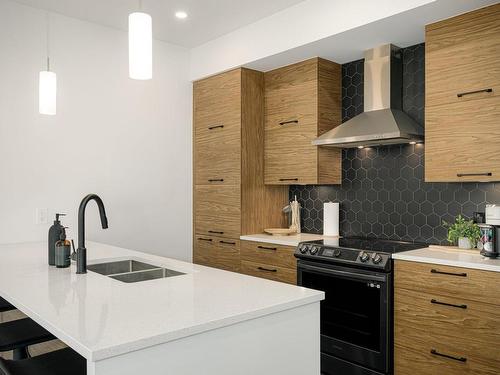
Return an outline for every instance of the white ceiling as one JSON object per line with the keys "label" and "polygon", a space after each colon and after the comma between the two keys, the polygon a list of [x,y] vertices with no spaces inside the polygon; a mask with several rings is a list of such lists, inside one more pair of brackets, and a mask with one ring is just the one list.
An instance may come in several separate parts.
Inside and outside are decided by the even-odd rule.
{"label": "white ceiling", "polygon": [[[161,0],[142,0],[144,10],[152,15],[154,34],[157,39],[187,47],[195,47],[244,26],[298,3],[304,0]],[[15,0],[23,4],[106,26],[127,30],[127,18],[129,13],[138,9],[139,0]],[[188,13],[188,19],[180,20],[175,17],[175,12],[182,9]]]}

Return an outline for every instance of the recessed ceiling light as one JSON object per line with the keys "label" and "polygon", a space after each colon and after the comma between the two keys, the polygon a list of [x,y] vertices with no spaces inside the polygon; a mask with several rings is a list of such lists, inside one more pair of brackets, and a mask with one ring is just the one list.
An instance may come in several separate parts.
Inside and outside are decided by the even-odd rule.
{"label": "recessed ceiling light", "polygon": [[175,14],[175,16],[179,19],[186,19],[188,15],[187,14],[185,11],[177,11]]}
{"label": "recessed ceiling light", "polygon": [[366,146],[359,145],[361,146],[358,146],[358,149],[362,149]]}

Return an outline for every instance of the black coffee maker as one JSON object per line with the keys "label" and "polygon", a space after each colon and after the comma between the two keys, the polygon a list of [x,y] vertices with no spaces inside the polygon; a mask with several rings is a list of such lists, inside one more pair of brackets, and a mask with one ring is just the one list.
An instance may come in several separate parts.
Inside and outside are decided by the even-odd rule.
{"label": "black coffee maker", "polygon": [[481,232],[481,237],[479,241],[477,246],[480,250],[480,254],[486,257],[493,258],[497,258],[500,254],[499,255],[500,245],[500,226],[493,225],[489,224],[478,224]]}
{"label": "black coffee maker", "polygon": [[486,223],[484,224],[478,224],[481,231],[481,237],[478,244],[478,247],[480,250],[481,255],[491,258],[496,258],[500,256],[500,206],[492,204],[488,204],[490,205],[486,205],[486,213],[485,211]]}

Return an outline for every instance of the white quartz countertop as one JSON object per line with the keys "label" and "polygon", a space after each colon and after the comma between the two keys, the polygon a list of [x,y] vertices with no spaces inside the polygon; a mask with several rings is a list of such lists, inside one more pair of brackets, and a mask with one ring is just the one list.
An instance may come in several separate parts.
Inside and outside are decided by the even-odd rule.
{"label": "white quartz countertop", "polygon": [[84,275],[76,275],[74,264],[65,270],[47,266],[47,243],[29,243],[9,245],[0,245],[0,295],[6,299],[90,361],[96,361],[274,313],[319,301],[324,298],[324,293],[304,288],[211,268],[107,245],[89,242],[87,246],[89,264],[122,259],[137,259],[185,273],[181,276],[127,284],[90,271]]}
{"label": "white quartz countertop", "polygon": [[262,242],[275,244],[279,245],[290,246],[296,247],[300,242],[308,241],[321,240],[328,240],[333,242],[337,241],[338,246],[338,237],[329,236],[325,236],[317,234],[313,234],[303,233],[294,235],[282,236],[275,236],[263,233],[264,234],[259,234],[245,235],[240,237],[241,240],[245,240],[257,242]]}
{"label": "white quartz countertop", "polygon": [[489,271],[500,272],[500,259],[493,259],[481,256],[478,250],[460,250],[453,248],[448,250],[441,247],[432,247],[393,254],[393,258],[396,259],[416,262],[437,264],[441,265],[459,267]]}

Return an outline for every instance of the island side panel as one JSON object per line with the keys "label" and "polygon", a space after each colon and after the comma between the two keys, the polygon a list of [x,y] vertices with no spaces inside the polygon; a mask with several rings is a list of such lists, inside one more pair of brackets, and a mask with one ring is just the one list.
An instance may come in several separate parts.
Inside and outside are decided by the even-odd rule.
{"label": "island side panel", "polygon": [[174,374],[179,375],[253,375],[257,374],[290,375],[320,375],[320,302],[306,305],[191,336],[163,344],[96,362],[88,362],[88,375],[135,375],[139,374],[156,375]]}

